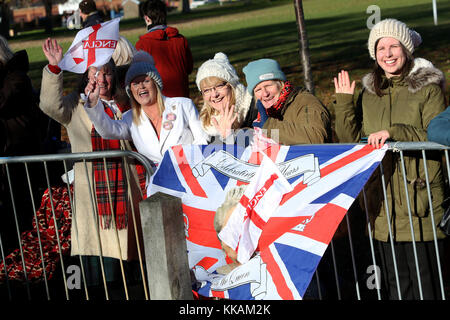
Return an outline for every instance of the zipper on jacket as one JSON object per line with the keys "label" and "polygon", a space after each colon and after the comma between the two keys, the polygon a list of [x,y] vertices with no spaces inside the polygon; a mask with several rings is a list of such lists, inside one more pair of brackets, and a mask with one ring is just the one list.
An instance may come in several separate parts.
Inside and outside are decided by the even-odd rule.
{"label": "zipper on jacket", "polygon": [[[403,204],[402,200],[401,187],[401,181],[400,177],[401,173],[406,175],[406,171],[404,174],[402,171],[401,165],[401,161],[400,157],[397,157],[397,160],[394,160],[392,164],[393,166],[397,162],[397,167],[399,170],[397,175],[398,191],[398,197],[400,205],[401,207]],[[392,80],[388,78],[388,86],[389,106],[389,126],[392,126],[392,105],[393,107],[392,100],[393,96],[391,91],[391,87],[393,89],[394,84]],[[405,192],[406,194],[406,189]]]}
{"label": "zipper on jacket", "polygon": [[389,126],[392,126],[392,121],[391,123],[392,115],[392,100],[391,87],[393,87],[393,83],[392,80],[388,79],[388,86],[389,104]]}

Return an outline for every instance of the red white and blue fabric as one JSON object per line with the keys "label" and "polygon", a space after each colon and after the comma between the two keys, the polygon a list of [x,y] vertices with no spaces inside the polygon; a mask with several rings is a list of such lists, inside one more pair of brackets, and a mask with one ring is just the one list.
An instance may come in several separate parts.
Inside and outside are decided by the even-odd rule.
{"label": "red white and blue fabric", "polygon": [[251,180],[237,206],[232,213],[228,221],[219,234],[219,238],[231,248],[237,252],[237,260],[242,264],[247,262],[256,250],[260,236],[264,227],[269,219],[278,207],[283,195],[292,190],[292,186],[283,175],[273,161],[265,155],[255,175]]}
{"label": "red white and blue fabric", "polygon": [[249,147],[245,148],[235,145],[223,145],[193,146],[173,146],[166,154],[152,178],[148,196],[158,191],[182,198],[189,264],[201,286],[197,291],[201,296],[234,299],[302,299],[321,258],[346,212],[384,156],[387,148],[375,149],[369,145],[313,145],[291,146],[270,145],[264,152],[272,160],[293,189],[284,194],[270,217],[262,226],[256,254],[249,260],[226,275],[216,274],[215,269],[232,262],[224,253],[213,226],[215,211],[223,202],[228,191],[237,186],[251,183],[263,159],[260,152]]}
{"label": "red white and blue fabric", "polygon": [[116,18],[109,21],[89,27],[83,29],[78,32],[68,50],[58,65],[63,70],[83,74],[90,66],[99,67],[107,63],[110,59],[117,45],[117,42],[119,38],[119,24],[120,18]]}

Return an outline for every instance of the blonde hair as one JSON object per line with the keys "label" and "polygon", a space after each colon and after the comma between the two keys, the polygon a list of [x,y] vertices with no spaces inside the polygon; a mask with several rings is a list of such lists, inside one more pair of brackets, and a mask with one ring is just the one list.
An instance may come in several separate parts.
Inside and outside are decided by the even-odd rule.
{"label": "blonde hair", "polygon": [[[225,82],[227,86],[231,88],[232,95],[230,103],[232,105],[236,103],[235,89],[230,83],[223,79],[215,76],[207,77],[201,80],[200,87],[201,91],[207,87],[211,87],[215,86],[220,83]],[[212,116],[220,114],[217,110],[216,110],[204,99],[203,105],[201,108],[199,117],[204,127],[209,126],[213,123],[211,123]],[[234,122],[233,126],[236,124]]]}
{"label": "blonde hair", "polygon": [[280,90],[284,87],[285,81],[281,80],[272,80],[277,83],[279,90]]}
{"label": "blonde hair", "polygon": [[[137,125],[141,124],[140,118],[142,110],[142,106],[136,101],[133,94],[131,94],[130,97],[133,115],[133,122]],[[160,117],[164,111],[165,108],[163,99],[161,91],[159,87],[155,82],[153,79],[152,80],[157,92],[157,102],[159,114]]]}
{"label": "blonde hair", "polygon": [[120,66],[130,64],[132,60],[133,57],[137,51],[136,49],[131,43],[128,39],[122,36],[119,36],[119,41],[118,39],[117,45],[112,55],[112,58],[116,65],[116,66]]}
{"label": "blonde hair", "polygon": [[4,65],[15,55],[9,46],[7,39],[2,36],[0,36],[0,63]]}
{"label": "blonde hair", "polygon": [[235,187],[228,191],[225,200],[222,204],[216,211],[214,218],[214,228],[217,234],[221,231],[225,224],[224,222],[227,214],[230,210],[235,208],[238,204],[240,200],[244,193],[247,186],[242,184],[241,186]]}

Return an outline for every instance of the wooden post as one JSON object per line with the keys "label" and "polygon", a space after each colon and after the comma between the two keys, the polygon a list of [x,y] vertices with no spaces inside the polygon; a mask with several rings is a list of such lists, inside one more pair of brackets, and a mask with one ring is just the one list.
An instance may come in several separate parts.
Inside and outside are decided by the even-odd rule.
{"label": "wooden post", "polygon": [[148,282],[150,299],[155,300],[191,300],[193,299],[184,228],[184,222],[182,212],[181,199],[162,193],[156,193],[156,194],[139,203],[142,226]]}

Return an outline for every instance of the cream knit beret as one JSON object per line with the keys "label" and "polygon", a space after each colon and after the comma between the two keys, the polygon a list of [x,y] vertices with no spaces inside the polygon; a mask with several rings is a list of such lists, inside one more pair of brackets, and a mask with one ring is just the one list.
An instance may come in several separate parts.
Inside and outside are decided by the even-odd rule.
{"label": "cream knit beret", "polygon": [[230,63],[226,54],[220,52],[215,54],[214,58],[206,61],[199,67],[196,77],[196,83],[199,90],[201,90],[200,86],[200,82],[205,78],[214,76],[223,79],[235,87],[239,84],[239,78],[234,68]]}
{"label": "cream knit beret", "polygon": [[130,64],[134,55],[136,54],[137,50],[131,42],[126,38],[120,35],[119,34],[119,39],[117,43],[116,48],[113,53],[112,56],[113,61],[115,62],[116,66],[121,66],[125,65]]}
{"label": "cream knit beret", "polygon": [[370,55],[372,59],[376,60],[375,49],[375,44],[378,39],[385,37],[389,37],[397,39],[410,53],[413,53],[415,48],[413,40],[411,34],[411,30],[402,22],[395,19],[386,19],[379,22],[373,26],[369,35],[368,43],[368,47]]}

